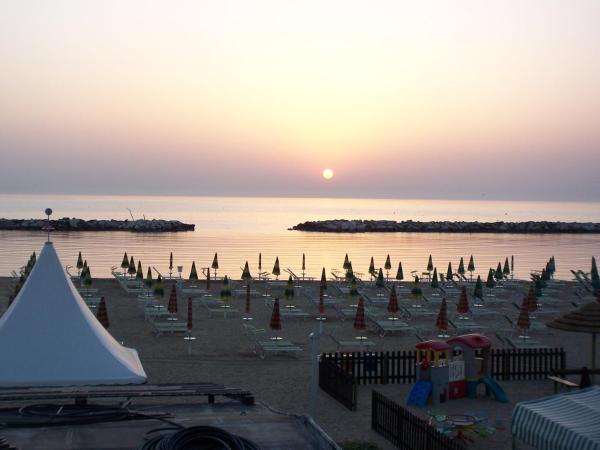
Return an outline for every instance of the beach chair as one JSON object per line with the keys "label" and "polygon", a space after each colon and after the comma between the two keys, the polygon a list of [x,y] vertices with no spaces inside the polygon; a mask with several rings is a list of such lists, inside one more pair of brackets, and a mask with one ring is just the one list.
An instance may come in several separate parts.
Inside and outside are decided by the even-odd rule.
{"label": "beach chair", "polygon": [[368,317],[374,328],[377,333],[382,337],[384,337],[388,334],[395,333],[408,333],[412,334],[417,330],[412,326],[407,323],[399,320],[395,320],[385,319],[374,320]]}
{"label": "beach chair", "polygon": [[208,317],[210,318],[214,315],[220,315],[222,314],[224,318],[233,317],[237,316],[239,312],[237,308],[229,306],[222,302],[217,300],[211,301],[203,301],[202,304],[208,313]]}
{"label": "beach chair", "polygon": [[340,326],[329,326],[327,334],[336,345],[338,351],[341,351],[351,349],[355,350],[358,349],[368,348],[376,346],[376,343],[370,340],[348,339],[343,339],[338,336],[337,331],[339,331]]}
{"label": "beach chair", "polygon": [[172,334],[177,333],[187,333],[187,323],[183,321],[154,321],[152,323],[154,327],[156,337],[162,335],[160,334],[168,333]]}
{"label": "beach chair", "polygon": [[267,354],[284,353],[296,354],[302,352],[302,348],[288,340],[280,339],[270,339],[266,338],[266,330],[261,328],[257,328],[249,324],[243,324],[246,336],[249,338],[253,352],[258,355],[261,359],[265,359]]}

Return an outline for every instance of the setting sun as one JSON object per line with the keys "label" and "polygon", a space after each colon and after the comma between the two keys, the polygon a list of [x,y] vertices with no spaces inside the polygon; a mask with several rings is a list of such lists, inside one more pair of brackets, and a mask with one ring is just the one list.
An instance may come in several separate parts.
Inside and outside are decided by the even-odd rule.
{"label": "setting sun", "polygon": [[330,180],[333,178],[334,174],[334,172],[330,169],[324,169],[322,175],[325,180]]}

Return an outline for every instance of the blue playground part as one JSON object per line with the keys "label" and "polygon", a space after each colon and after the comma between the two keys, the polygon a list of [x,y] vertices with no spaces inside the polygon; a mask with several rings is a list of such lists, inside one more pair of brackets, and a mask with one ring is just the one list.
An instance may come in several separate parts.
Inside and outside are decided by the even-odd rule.
{"label": "blue playground part", "polygon": [[413,406],[423,406],[427,404],[428,398],[432,391],[432,383],[429,381],[417,381],[413,387],[410,392],[408,401],[406,405]]}
{"label": "blue playground part", "polygon": [[487,393],[491,392],[497,402],[498,401],[504,403],[509,402],[505,392],[497,382],[493,378],[487,377],[482,377],[481,382],[485,385]]}

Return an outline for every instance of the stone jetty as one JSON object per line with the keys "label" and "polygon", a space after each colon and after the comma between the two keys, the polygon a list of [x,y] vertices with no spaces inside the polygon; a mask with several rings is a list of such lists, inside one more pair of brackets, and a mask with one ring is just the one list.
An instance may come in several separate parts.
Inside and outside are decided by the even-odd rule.
{"label": "stone jetty", "polygon": [[[50,221],[52,227],[57,231],[120,231],[143,232],[169,232],[192,231],[196,228],[194,224],[188,224],[175,220],[146,219],[130,220],[87,220],[65,217],[63,218]],[[0,218],[0,230],[42,230],[46,225],[48,220],[42,219],[8,219]]]}
{"label": "stone jetty", "polygon": [[388,232],[419,232],[452,233],[542,233],[546,234],[569,233],[577,234],[584,233],[600,233],[600,223],[583,222],[556,222],[542,221],[508,222],[501,221],[497,222],[437,221],[429,221],[425,222],[409,220],[399,222],[388,220],[350,220],[338,219],[336,220],[308,221],[292,227],[291,230],[320,232],[343,233]]}

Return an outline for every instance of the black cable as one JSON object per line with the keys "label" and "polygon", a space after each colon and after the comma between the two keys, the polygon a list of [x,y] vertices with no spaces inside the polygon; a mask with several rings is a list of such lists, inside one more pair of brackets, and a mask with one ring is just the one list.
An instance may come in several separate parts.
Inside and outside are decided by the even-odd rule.
{"label": "black cable", "polygon": [[[210,426],[194,426],[185,428],[169,434],[165,434],[153,437],[147,440],[138,450],[245,450],[261,450],[258,445],[247,439],[230,433],[223,429]],[[152,430],[153,433],[161,430]]]}

